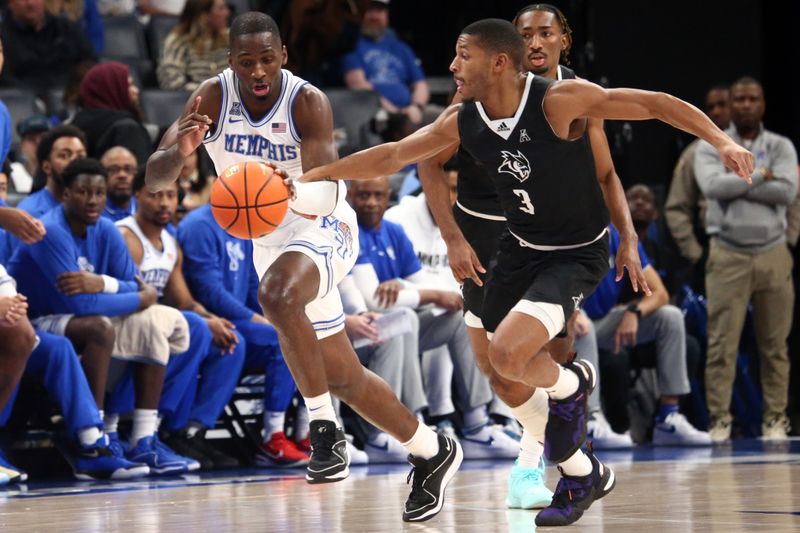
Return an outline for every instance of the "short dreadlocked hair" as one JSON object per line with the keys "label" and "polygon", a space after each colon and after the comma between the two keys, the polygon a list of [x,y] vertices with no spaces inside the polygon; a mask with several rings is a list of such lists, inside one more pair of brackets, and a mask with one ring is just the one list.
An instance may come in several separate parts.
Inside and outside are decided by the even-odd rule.
{"label": "short dreadlocked hair", "polygon": [[528,12],[539,11],[544,11],[549,12],[555,15],[557,19],[562,31],[567,37],[568,42],[566,48],[561,53],[560,62],[566,65],[570,65],[569,54],[571,50],[572,42],[572,30],[567,21],[566,17],[560,9],[550,4],[542,3],[538,4],[532,4],[522,8],[516,14],[512,22],[516,29],[519,18],[524,14]]}

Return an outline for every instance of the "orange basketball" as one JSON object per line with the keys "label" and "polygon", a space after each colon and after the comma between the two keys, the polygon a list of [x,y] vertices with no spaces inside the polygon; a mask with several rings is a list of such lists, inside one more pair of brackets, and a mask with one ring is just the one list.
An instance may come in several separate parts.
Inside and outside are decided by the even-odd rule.
{"label": "orange basketball", "polygon": [[276,174],[272,167],[260,162],[250,161],[232,165],[223,171],[213,185],[211,193],[210,203],[213,215],[217,223],[230,235],[244,239],[256,238],[270,233],[282,222],[288,208],[289,192],[280,174]]}

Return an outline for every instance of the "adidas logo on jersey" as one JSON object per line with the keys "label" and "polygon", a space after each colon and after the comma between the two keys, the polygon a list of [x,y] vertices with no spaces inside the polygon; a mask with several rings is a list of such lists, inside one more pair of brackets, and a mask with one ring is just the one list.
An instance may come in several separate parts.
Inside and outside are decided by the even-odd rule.
{"label": "adidas logo on jersey", "polygon": [[497,128],[497,132],[505,132],[510,130],[510,129],[506,124],[505,122],[501,122],[499,126]]}

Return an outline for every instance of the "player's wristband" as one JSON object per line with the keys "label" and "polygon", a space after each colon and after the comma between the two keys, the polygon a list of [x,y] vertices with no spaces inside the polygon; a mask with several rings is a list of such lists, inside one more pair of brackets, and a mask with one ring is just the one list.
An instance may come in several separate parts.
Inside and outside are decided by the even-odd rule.
{"label": "player's wristband", "polygon": [[324,216],[330,215],[334,211],[338,200],[339,186],[338,182],[324,181],[307,183],[294,181],[294,185],[296,193],[296,199],[290,200],[289,205],[295,211],[302,214]]}
{"label": "player's wristband", "polygon": [[102,275],[104,286],[102,291],[103,293],[116,294],[119,289],[119,282],[116,278],[106,275]]}

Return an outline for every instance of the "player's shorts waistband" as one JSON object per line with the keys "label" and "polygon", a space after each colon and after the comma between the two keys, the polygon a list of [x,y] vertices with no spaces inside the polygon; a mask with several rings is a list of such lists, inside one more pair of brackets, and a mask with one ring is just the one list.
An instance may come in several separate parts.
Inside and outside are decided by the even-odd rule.
{"label": "player's shorts waistband", "polygon": [[506,217],[502,216],[486,214],[471,210],[465,207],[456,200],[456,206],[466,213],[472,216],[483,219],[497,221],[506,221]]}
{"label": "player's shorts waistband", "polygon": [[607,228],[604,228],[597,237],[590,241],[572,245],[562,245],[558,246],[546,245],[536,245],[528,242],[509,230],[510,233],[519,241],[521,246],[541,251],[551,251],[575,249],[590,245],[596,242],[605,236],[607,232]]}

